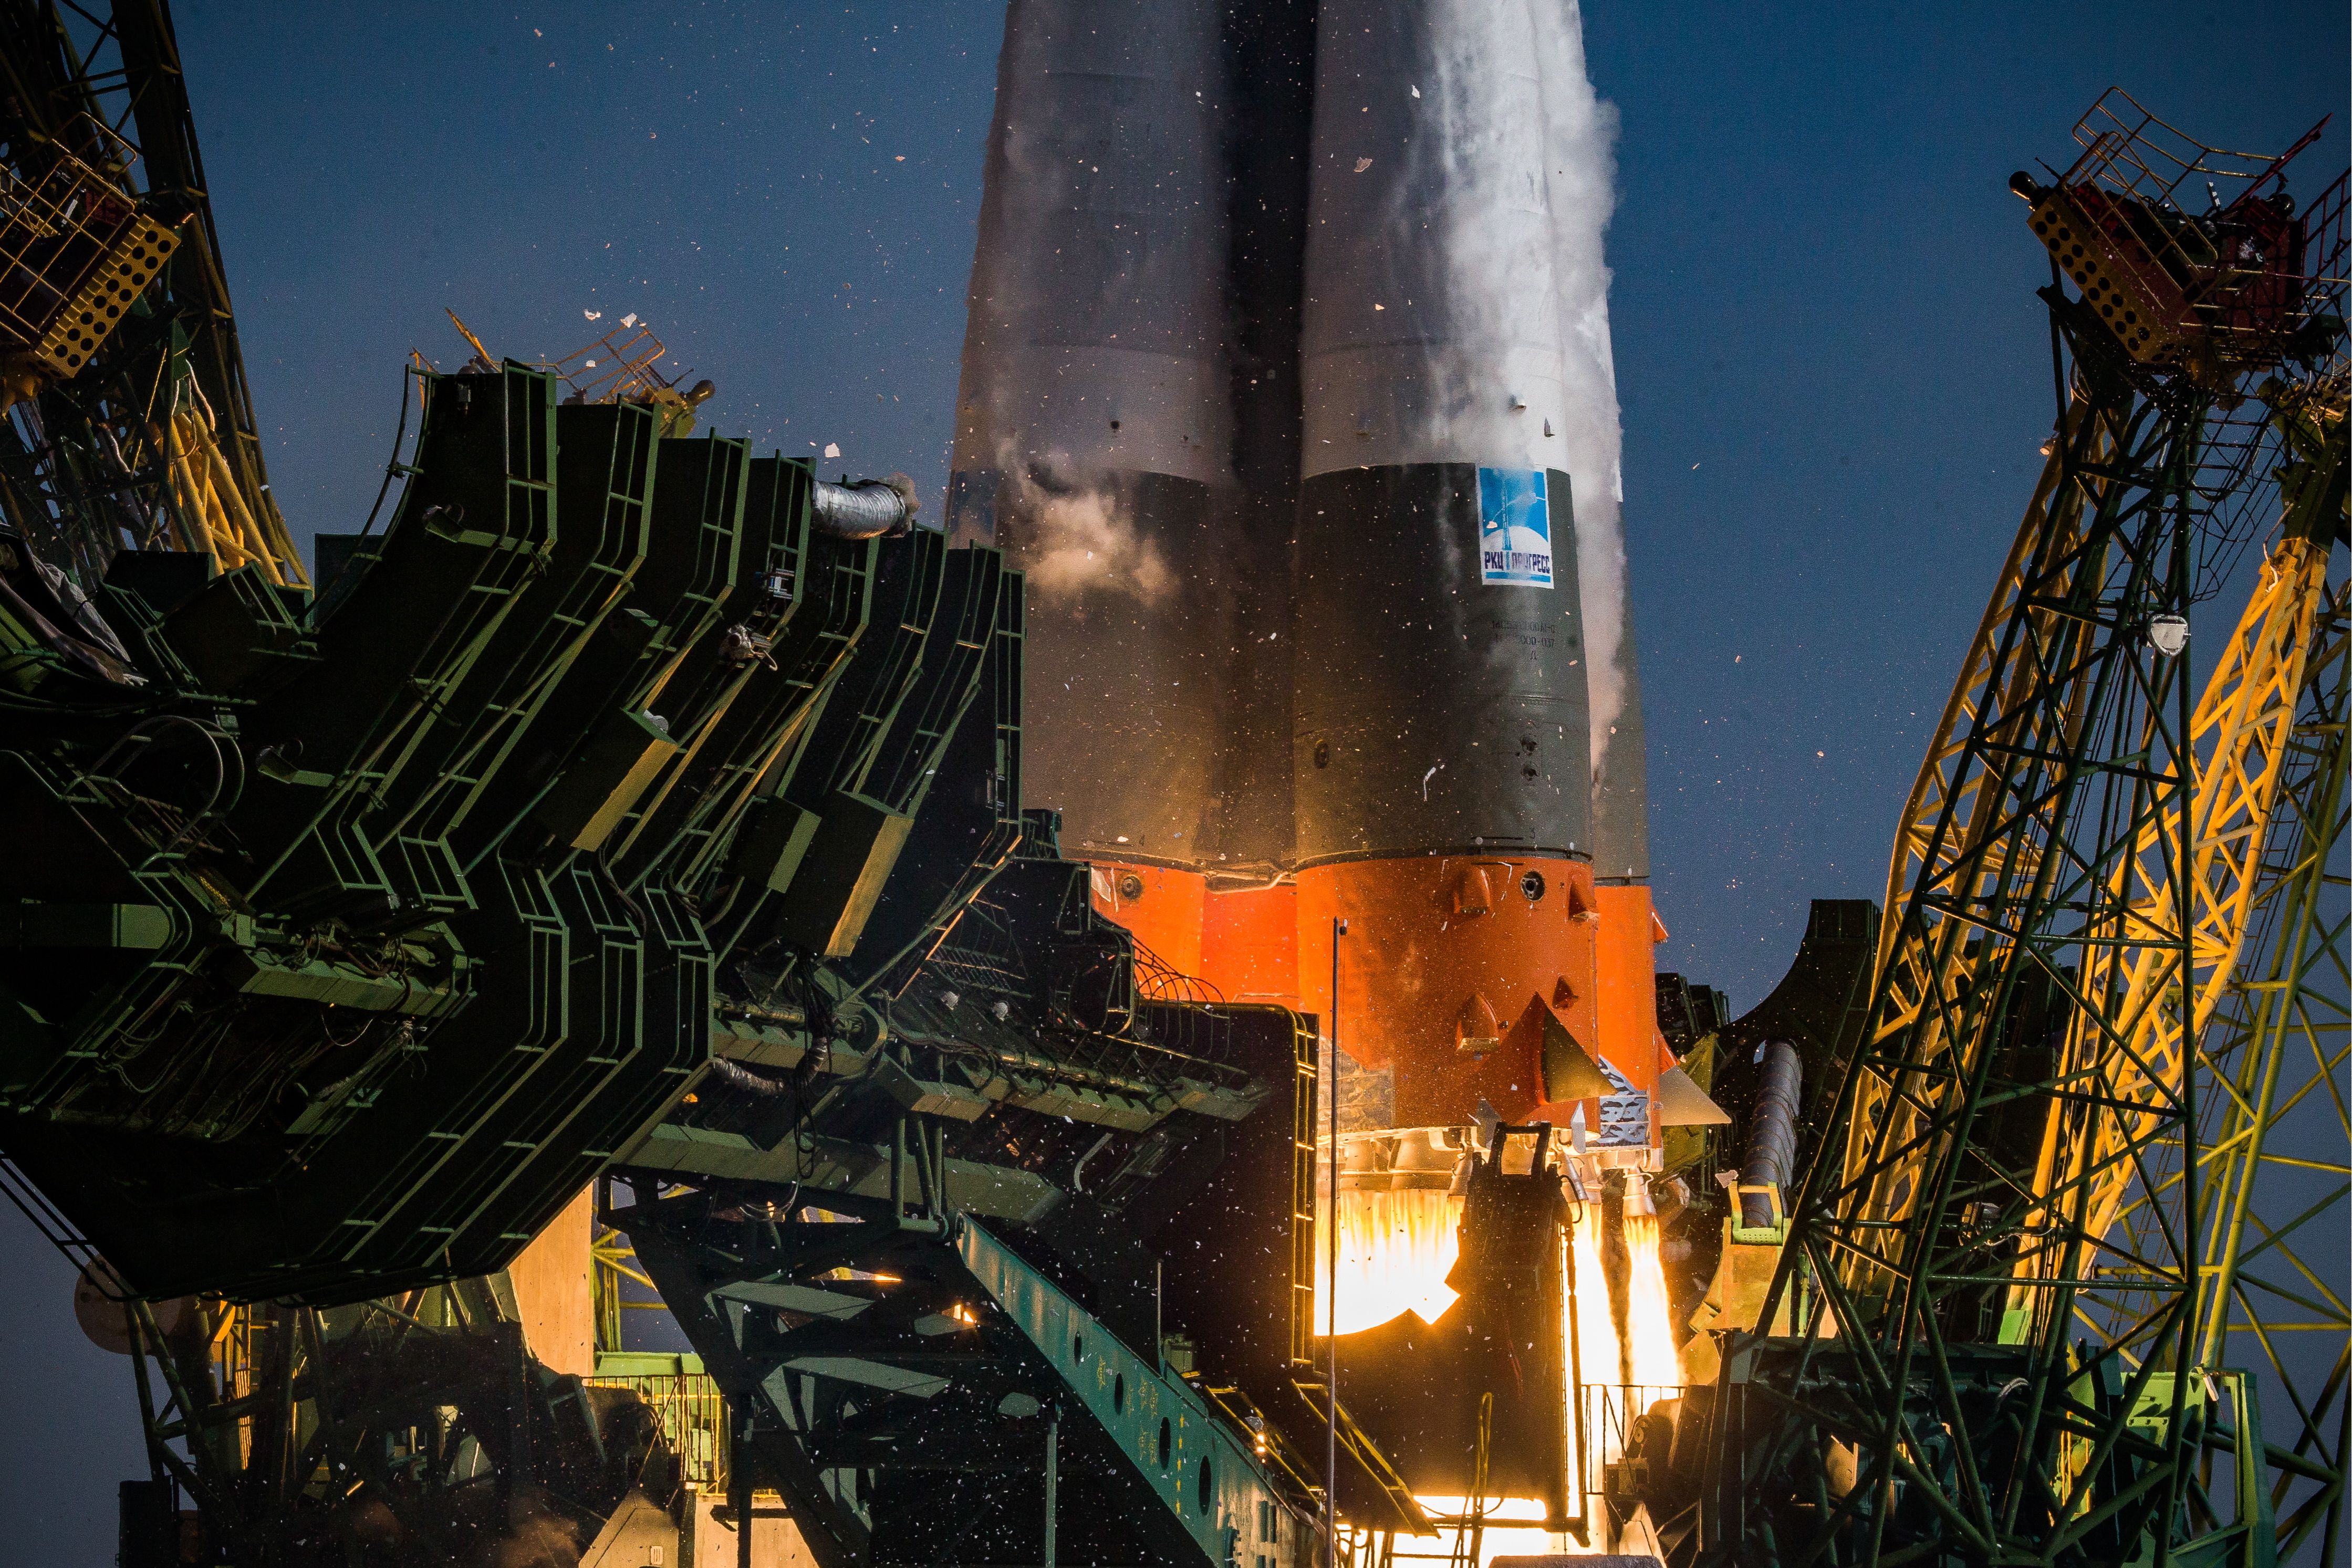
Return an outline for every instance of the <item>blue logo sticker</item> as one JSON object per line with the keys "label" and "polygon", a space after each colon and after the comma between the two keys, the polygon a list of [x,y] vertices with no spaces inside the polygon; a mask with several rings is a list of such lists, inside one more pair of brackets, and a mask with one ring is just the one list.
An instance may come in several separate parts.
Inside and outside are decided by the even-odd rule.
{"label": "blue logo sticker", "polygon": [[1553,588],[1552,539],[1549,527],[1546,472],[1480,467],[1478,471],[1481,528],[1479,543],[1482,582]]}

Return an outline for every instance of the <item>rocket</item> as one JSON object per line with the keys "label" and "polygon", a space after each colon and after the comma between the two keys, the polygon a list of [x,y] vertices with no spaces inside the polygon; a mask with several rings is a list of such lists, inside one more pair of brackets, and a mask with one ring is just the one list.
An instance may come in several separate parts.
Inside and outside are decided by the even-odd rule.
{"label": "rocket", "polygon": [[1484,1103],[1508,1122],[1579,1120],[1592,1145],[1658,1145],[1654,1089],[1667,1058],[1655,1025],[1639,685],[1619,523],[1618,433],[1602,255],[1613,120],[1587,80],[1575,9],[1522,0],[1347,0],[1262,8],[1014,0],[1008,16],[972,279],[948,511],[952,528],[1003,546],[1029,577],[1029,793],[1062,810],[1065,851],[1095,865],[1095,898],[1168,972],[1202,978],[1228,1000],[1288,1004],[1338,1026],[1347,1122],[1367,1127],[1462,1124]]}
{"label": "rocket", "polygon": [[1298,481],[1297,333],[1314,30],[1311,10],[1271,6],[1246,19],[1195,0],[1170,6],[1022,0],[1008,14],[971,292],[947,517],[958,533],[1002,545],[1024,570],[1042,636],[1027,646],[1030,686],[1055,714],[1030,730],[1024,752],[1032,800],[1061,809],[1066,849],[1097,865],[1099,900],[1171,971],[1211,977],[1229,998],[1298,1005],[1290,868],[1288,547]]}
{"label": "rocket", "polygon": [[[1663,1170],[1666,1048],[1656,1021],[1639,683],[1620,525],[1619,437],[1601,241],[1611,204],[1612,116],[1588,81],[1576,9],[1551,0],[1338,0],[1232,8],[1198,0],[1012,0],[986,164],[947,508],[951,529],[1001,546],[1027,576],[1024,793],[1061,810],[1063,852],[1089,862],[1096,906],[1136,936],[1140,989],[1286,1007],[1314,1017],[1324,1045],[1316,1257],[1337,1228],[1339,1268],[1318,1274],[1316,1320],[1356,1408],[1420,1494],[1466,1493],[1477,1389],[1494,1390],[1495,1487],[1539,1502],[1549,1529],[1591,1516],[1601,1456],[1572,1455],[1566,1404],[1591,1385],[1678,1383],[1671,1338],[1636,1355],[1636,1287],[1656,1277],[1657,1226],[1644,1177]],[[1509,1361],[1519,1339],[1561,1349]]]}

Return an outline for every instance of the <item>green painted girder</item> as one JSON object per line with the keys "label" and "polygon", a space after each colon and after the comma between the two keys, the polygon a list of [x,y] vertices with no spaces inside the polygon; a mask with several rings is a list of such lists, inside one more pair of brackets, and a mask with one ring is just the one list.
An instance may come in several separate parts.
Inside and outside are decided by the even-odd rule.
{"label": "green painted girder", "polygon": [[1160,1508],[1178,1523],[1206,1568],[1223,1568],[1238,1558],[1242,1540],[1256,1536],[1258,1521],[1268,1510],[1292,1514],[1292,1502],[1247,1434],[1237,1430],[1207,1397],[1169,1369],[1159,1355],[1139,1356],[1104,1324],[974,1219],[959,1221],[954,1243],[967,1270],[1040,1354]]}
{"label": "green painted girder", "polygon": [[1046,1446],[1054,1444],[1060,1492],[1057,1528],[1066,1559],[1222,1568],[1276,1515],[1303,1562],[1311,1528],[1254,1452],[1255,1440],[1160,1362],[1079,1303],[1002,1239],[990,1221],[832,1188],[721,1182],[656,1198],[656,1173],[630,1174],[635,1203],[612,1213],[740,1419],[735,1451],[755,1453],[824,1568],[937,1559],[946,1551],[982,1561],[1034,1561],[1042,1536]]}
{"label": "green painted girder", "polygon": [[[143,645],[176,745],[221,760],[209,818],[147,800],[185,787],[143,761],[125,767],[123,721],[99,716],[58,751],[0,748],[0,783],[22,796],[23,822],[53,821],[54,878],[32,859],[0,873],[0,902],[104,902],[163,911],[161,944],[45,966],[85,998],[71,1009],[38,997],[43,971],[0,948],[0,1092],[15,1108],[5,1149],[140,1288],[336,1301],[498,1268],[627,1144],[677,1104],[709,1062],[719,949],[705,918],[774,949],[772,889],[734,895],[730,849],[810,771],[820,797],[877,766],[910,782],[890,807],[910,818],[983,693],[1018,685],[1017,640],[998,644],[1005,577],[993,550],[946,552],[938,536],[846,542],[812,532],[808,466],[714,440],[654,442],[643,410],[554,405],[546,375],[512,364],[492,373],[427,378],[417,457],[393,523],[309,621],[288,620],[235,573],[159,617],[129,587],[101,592]],[[979,706],[981,776],[954,793],[992,799],[992,867],[1017,840],[1018,803],[999,799],[1008,704],[1000,694]],[[173,1053],[164,1079],[121,1071],[125,1031],[161,1016],[231,1044]],[[647,736],[651,765],[596,775],[616,715]],[[884,563],[887,635],[870,663],[856,657]],[[844,725],[817,737],[834,685],[862,668]],[[684,735],[666,737],[645,709],[675,695]],[[951,885],[983,886],[968,855],[941,872]],[[592,803],[586,819],[554,812],[563,789]],[[591,817],[607,824],[594,849],[570,841]],[[842,888],[793,887],[812,908]],[[260,637],[271,659],[227,656]]]}
{"label": "green painted girder", "polygon": [[[2194,1260],[2167,1238],[2116,1278],[2104,1239],[2083,1234],[2085,1176],[2053,1185],[2035,1175],[2046,1120],[2113,1113],[2098,1079],[2058,1073],[2052,1044],[2070,1016],[2126,1033],[2108,998],[2083,995],[2071,978],[2085,946],[2126,942],[2187,964],[2186,908],[2164,929],[2149,929],[2122,870],[2185,788],[2190,690],[2186,661],[2158,654],[2142,631],[2155,614],[2187,610],[2192,565],[2187,494],[2202,435],[2201,409],[2150,402],[2129,383],[2086,375],[2086,401],[2061,419],[2051,497],[2030,515],[1997,607],[1953,752],[1938,755],[1940,805],[1912,853],[1923,870],[1895,910],[1862,1037],[1791,1217],[1791,1239],[1762,1322],[1787,1298],[1811,1338],[1777,1342],[1734,1335],[1727,1353],[1704,1543],[1714,1560],[1779,1563],[1829,1552],[1843,1562],[2105,1562],[2199,1534],[2182,1514],[2194,1442],[2179,1382],[2169,1423],[2152,1441],[2141,1411],[2158,1364],[2182,1364],[2195,1341]],[[2133,1291],[2147,1306],[2121,1339],[2075,1350],[2079,1306]],[[2194,1144],[2194,1088],[2183,1088],[2122,1157]],[[1843,1445],[1852,1490],[1832,1497],[1832,1442]],[[1967,1367],[2006,1364],[2005,1396]],[[2087,1404],[2066,1390],[2087,1375],[2103,1392]],[[2022,1291],[2027,1327],[2004,1309]],[[2061,312],[2061,366],[2072,327]]]}

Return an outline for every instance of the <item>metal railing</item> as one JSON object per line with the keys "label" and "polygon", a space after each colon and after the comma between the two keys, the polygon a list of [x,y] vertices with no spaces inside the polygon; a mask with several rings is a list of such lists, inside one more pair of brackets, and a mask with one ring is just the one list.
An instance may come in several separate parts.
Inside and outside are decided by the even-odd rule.
{"label": "metal railing", "polygon": [[1647,1452],[1645,1445],[1634,1442],[1636,1425],[1661,1401],[1680,1401],[1694,1390],[1685,1385],[1578,1385],[1580,1397],[1575,1437],[1580,1490],[1588,1496],[1633,1498],[1648,1490],[1646,1467],[1665,1464],[1666,1454]]}
{"label": "metal railing", "polygon": [[680,1479],[706,1494],[724,1494],[728,1480],[730,1455],[727,1406],[715,1380],[706,1374],[599,1375],[582,1380],[588,1386],[635,1389],[656,1416],[667,1445],[680,1461]]}

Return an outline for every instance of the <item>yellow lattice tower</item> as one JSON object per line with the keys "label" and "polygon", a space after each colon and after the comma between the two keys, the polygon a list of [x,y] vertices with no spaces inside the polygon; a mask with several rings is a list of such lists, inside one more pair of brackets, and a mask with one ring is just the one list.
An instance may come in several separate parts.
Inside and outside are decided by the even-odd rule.
{"label": "yellow lattice tower", "polygon": [[[1926,1131],[1942,1103],[1938,1087],[1964,1079],[1989,1037],[1967,1029],[1969,1010],[1957,1005],[1998,956],[1977,925],[1933,913],[1917,925],[1895,919],[1915,886],[1942,884],[1958,899],[2033,882],[2035,845],[2010,832],[1999,778],[1977,766],[1969,743],[1982,712],[2015,714],[2022,725],[2064,730],[2083,706],[2083,680],[2056,709],[2027,700],[2029,690],[2082,634],[2076,622],[2054,610],[2021,612],[2021,601],[2063,599],[2078,574],[2099,564],[2077,555],[2086,500],[2095,507],[2105,480],[2066,477],[2069,444],[2080,445],[2071,466],[2110,461],[2123,434],[2077,400],[2048,450],[2047,461],[1899,821],[1875,961],[1882,990],[1895,1005],[1880,1012],[1866,1045],[1877,1046],[1908,1033],[1911,1060],[1948,1069],[1948,1079],[1923,1078],[1899,1097],[1887,1079],[1864,1079],[1847,1128],[1844,1168],[1875,1170],[1864,1218],[1883,1227],[1874,1250],[1890,1264],[1901,1250],[1899,1227],[1917,1195],[1918,1175],[1934,1153],[1934,1134]],[[2046,657],[2003,660],[2004,640],[2020,622]],[[2009,737],[2013,751],[2050,750],[2052,737],[2021,728]],[[1860,1296],[1879,1293],[1871,1270],[1851,1258],[1848,1284]],[[1890,1165],[1877,1151],[1908,1146],[1910,1155]],[[1955,831],[1937,835],[1948,812]]]}

